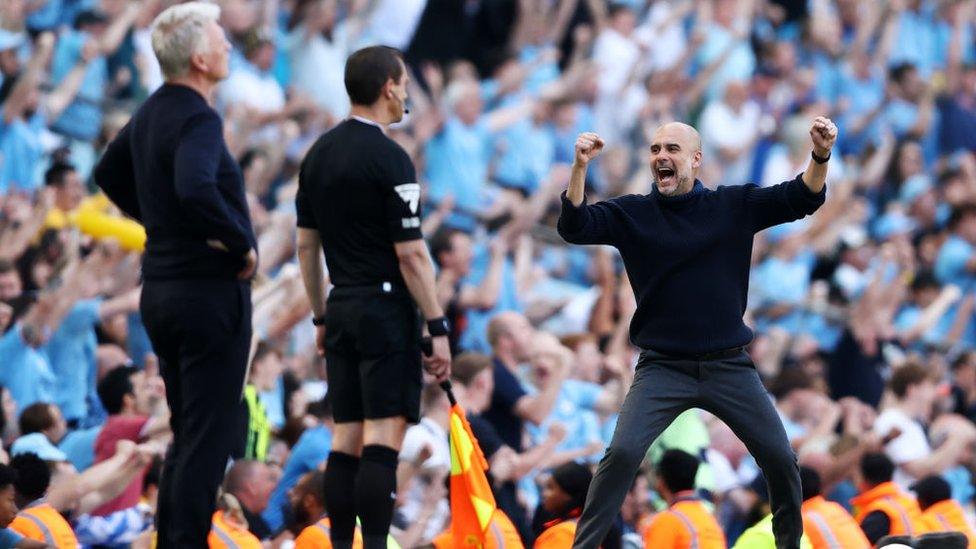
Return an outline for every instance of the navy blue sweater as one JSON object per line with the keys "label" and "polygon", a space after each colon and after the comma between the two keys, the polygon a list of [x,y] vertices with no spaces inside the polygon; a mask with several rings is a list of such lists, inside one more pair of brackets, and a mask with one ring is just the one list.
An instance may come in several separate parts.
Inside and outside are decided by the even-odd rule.
{"label": "navy blue sweater", "polygon": [[754,234],[771,226],[799,219],[814,212],[824,202],[825,190],[813,194],[799,177],[765,189],[754,185],[720,187],[714,191],[706,189],[698,180],[690,193],[673,197],[661,195],[655,186],[649,195],[627,195],[590,205],[575,206],[563,195],[562,209],[557,227],[560,235],[569,243],[612,245],[620,251],[637,300],[637,308],[629,330],[633,345],[669,354],[700,354],[746,345],[752,338],[752,331],[742,322],[747,302],[750,263]]}
{"label": "navy blue sweater", "polygon": [[[143,259],[143,277],[149,279],[212,278],[234,278],[244,265],[244,254],[256,245],[244,191],[242,176],[237,163],[226,148],[221,119],[201,95],[188,87],[166,84],[148,98],[107,148],[94,173],[95,182],[122,211],[141,222],[147,230],[146,250]],[[220,251],[208,245],[207,240],[220,240],[230,251]]]}

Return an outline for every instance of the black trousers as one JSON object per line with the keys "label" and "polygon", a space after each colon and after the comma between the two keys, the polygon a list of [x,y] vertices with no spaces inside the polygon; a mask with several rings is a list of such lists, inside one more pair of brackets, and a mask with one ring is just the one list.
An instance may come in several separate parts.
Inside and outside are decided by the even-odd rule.
{"label": "black trousers", "polygon": [[798,549],[802,533],[801,490],[796,456],[790,445],[780,419],[765,390],[751,360],[745,352],[732,353],[724,359],[693,360],[670,357],[651,351],[643,351],[633,382],[622,406],[611,443],[600,462],[588,492],[584,510],[578,524],[573,548],[596,549],[613,523],[649,446],[680,413],[694,406],[710,412],[726,423],[744,443],[766,476],[773,516],[773,527],[778,549]]}
{"label": "black trousers", "polygon": [[157,522],[159,548],[206,548],[218,491],[230,453],[244,435],[240,428],[240,404],[252,329],[250,288],[247,283],[234,280],[153,280],[144,283],[141,301],[142,318],[160,363],[160,371],[165,383],[174,439],[165,460],[159,488]]}

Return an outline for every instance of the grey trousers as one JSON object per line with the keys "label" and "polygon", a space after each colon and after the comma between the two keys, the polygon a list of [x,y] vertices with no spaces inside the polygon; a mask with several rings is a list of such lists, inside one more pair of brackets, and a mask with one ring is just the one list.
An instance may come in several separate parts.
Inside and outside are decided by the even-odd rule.
{"label": "grey trousers", "polygon": [[573,548],[578,549],[595,549],[599,547],[616,517],[649,446],[680,413],[694,407],[708,411],[726,423],[744,443],[766,476],[769,491],[777,549],[799,549],[802,532],[801,489],[796,456],[789,443],[785,431],[750,358],[744,351],[729,358],[705,360],[690,360],[671,357],[645,350],[641,355],[633,383],[623,403],[611,442],[600,462],[588,492],[583,513],[578,523]]}

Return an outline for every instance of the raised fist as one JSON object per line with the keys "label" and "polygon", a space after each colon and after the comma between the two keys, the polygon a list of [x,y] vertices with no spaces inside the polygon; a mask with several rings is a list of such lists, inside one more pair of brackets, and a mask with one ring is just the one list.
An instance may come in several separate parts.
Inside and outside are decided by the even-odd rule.
{"label": "raised fist", "polygon": [[836,141],[838,130],[835,124],[829,118],[823,117],[817,117],[814,121],[810,131],[811,138],[813,143],[814,151],[818,156],[826,156],[830,151]]}
{"label": "raised fist", "polygon": [[596,133],[586,132],[578,136],[575,146],[575,160],[577,164],[585,165],[599,154],[605,146],[604,142]]}

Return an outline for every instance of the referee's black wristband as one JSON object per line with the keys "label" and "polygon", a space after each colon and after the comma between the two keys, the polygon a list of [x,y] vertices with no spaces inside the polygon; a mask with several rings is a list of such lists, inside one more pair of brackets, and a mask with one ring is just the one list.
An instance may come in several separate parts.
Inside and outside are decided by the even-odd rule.
{"label": "referee's black wristband", "polygon": [[821,157],[817,155],[814,151],[811,151],[811,156],[813,160],[819,164],[823,164],[827,162],[831,157],[831,153],[829,150],[826,157]]}
{"label": "referee's black wristband", "polygon": [[426,322],[428,331],[431,337],[447,336],[450,332],[450,326],[448,320],[444,316],[437,318],[428,320]]}
{"label": "referee's black wristband", "polygon": [[324,315],[320,317],[313,317],[312,322],[313,326],[323,326],[325,323],[325,317]]}

